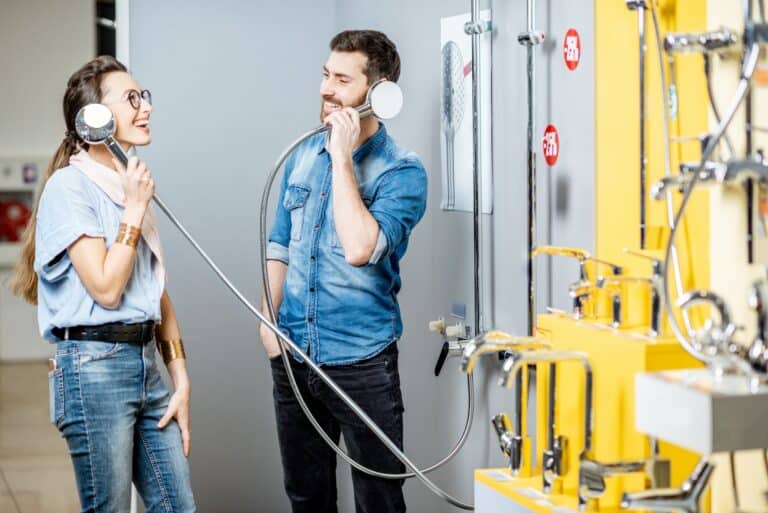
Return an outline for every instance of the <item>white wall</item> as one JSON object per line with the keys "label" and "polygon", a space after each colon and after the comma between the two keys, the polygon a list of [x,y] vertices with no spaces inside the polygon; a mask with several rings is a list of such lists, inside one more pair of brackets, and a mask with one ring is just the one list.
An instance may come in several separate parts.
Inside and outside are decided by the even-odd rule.
{"label": "white wall", "polygon": [[0,155],[51,155],[62,138],[65,129],[62,117],[61,101],[68,77],[95,53],[94,0],[1,0],[0,8],[0,82],[3,88],[0,97]]}
{"label": "white wall", "polygon": [[[30,157],[47,163],[62,138],[65,129],[61,103],[68,77],[95,53],[94,0],[0,0],[0,133],[0,160],[10,157]],[[50,348],[38,338],[35,309],[7,293],[4,285],[9,277],[9,269],[0,266],[0,340],[0,360],[23,360],[46,357]]]}

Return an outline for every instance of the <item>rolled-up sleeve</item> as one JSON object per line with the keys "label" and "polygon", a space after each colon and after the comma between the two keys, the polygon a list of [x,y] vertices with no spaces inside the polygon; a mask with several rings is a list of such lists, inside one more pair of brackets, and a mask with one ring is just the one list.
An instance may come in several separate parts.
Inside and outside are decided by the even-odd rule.
{"label": "rolled-up sleeve", "polygon": [[63,274],[71,263],[66,254],[62,255],[73,243],[83,236],[104,238],[105,236],[92,199],[81,181],[73,175],[64,175],[62,170],[62,176],[56,176],[48,183],[41,197],[36,220],[36,243],[35,270],[43,277],[50,281]]}
{"label": "rolled-up sleeve", "polygon": [[379,225],[379,235],[377,243],[369,262],[373,264],[377,263],[394,252],[401,243],[408,239],[412,230],[422,218],[426,210],[427,188],[427,178],[425,170],[419,161],[414,159],[405,161],[398,167],[386,172],[381,178],[377,188],[373,203],[369,206],[369,211]]}
{"label": "rolled-up sleeve", "polygon": [[290,212],[284,207],[284,200],[287,188],[289,175],[295,160],[292,154],[288,159],[286,163],[281,184],[280,193],[274,221],[269,237],[269,241],[267,247],[267,259],[281,261],[287,265],[289,262],[289,248],[291,228],[291,219]]}

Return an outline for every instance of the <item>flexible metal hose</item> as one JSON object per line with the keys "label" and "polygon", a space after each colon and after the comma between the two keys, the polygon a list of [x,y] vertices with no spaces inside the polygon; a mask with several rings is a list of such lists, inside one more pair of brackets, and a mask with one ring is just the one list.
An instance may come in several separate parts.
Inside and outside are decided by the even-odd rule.
{"label": "flexible metal hose", "polygon": [[[663,46],[657,14],[653,2],[649,2],[652,18],[657,49],[663,107],[663,131],[665,176],[671,176],[670,123],[669,106],[667,94],[667,85],[663,54]],[[678,252],[676,246],[672,251],[672,263],[675,273],[675,284],[678,296],[682,296],[683,292],[682,274]],[[668,189],[665,194],[667,221],[668,225],[671,230],[675,228],[674,209],[672,190]],[[683,312],[683,320],[688,334],[692,333],[692,327],[687,312]]]}

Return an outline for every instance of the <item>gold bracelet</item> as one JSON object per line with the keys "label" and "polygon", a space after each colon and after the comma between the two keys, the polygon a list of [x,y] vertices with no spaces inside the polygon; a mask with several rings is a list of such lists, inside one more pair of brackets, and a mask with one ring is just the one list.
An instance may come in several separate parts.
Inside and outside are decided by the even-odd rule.
{"label": "gold bracelet", "polygon": [[183,342],[181,338],[177,339],[163,340],[157,339],[157,345],[158,349],[162,355],[163,360],[166,365],[170,362],[178,358],[186,358]]}
{"label": "gold bracelet", "polygon": [[117,236],[115,242],[127,245],[135,249],[138,245],[140,237],[140,228],[124,223],[120,223]]}

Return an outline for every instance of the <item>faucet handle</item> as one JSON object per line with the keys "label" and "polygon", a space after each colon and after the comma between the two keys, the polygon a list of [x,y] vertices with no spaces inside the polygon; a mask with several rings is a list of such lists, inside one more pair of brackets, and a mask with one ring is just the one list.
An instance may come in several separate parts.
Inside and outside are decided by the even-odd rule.
{"label": "faucet handle", "polygon": [[709,320],[704,329],[698,331],[695,337],[695,341],[698,346],[698,350],[714,357],[726,351],[732,337],[736,330],[736,326],[731,320],[730,310],[724,300],[712,291],[704,290],[692,290],[678,299],[678,306],[685,312],[692,307],[701,304],[708,304],[716,310],[720,319],[719,325]]}
{"label": "faucet handle", "polygon": [[434,373],[435,377],[439,376],[439,375],[444,364],[450,351],[450,346],[448,341],[444,341],[435,366]]}
{"label": "faucet handle", "polygon": [[428,327],[430,332],[436,332],[445,335],[446,324],[444,319],[445,318],[441,317],[436,320],[429,322]]}
{"label": "faucet handle", "polygon": [[543,451],[542,460],[542,477],[544,492],[551,493],[557,477],[563,477],[568,471],[568,438],[562,435],[554,437],[552,446]]}
{"label": "faucet handle", "polygon": [[449,341],[444,341],[435,366],[434,375],[438,377],[448,357],[459,356],[463,354],[465,343],[458,341]]}
{"label": "faucet handle", "polygon": [[699,502],[703,493],[706,489],[715,466],[703,459],[695,468],[687,480],[678,488],[661,488],[632,493],[624,493],[622,497],[620,507],[627,510],[647,510],[657,513],[699,513],[700,509]]}
{"label": "faucet handle", "polygon": [[530,256],[534,257],[539,255],[560,256],[574,258],[580,261],[583,261],[591,257],[590,253],[584,249],[571,247],[547,245],[541,245],[533,249]]}
{"label": "faucet handle", "polygon": [[[492,417],[492,424],[500,441],[505,433],[512,431],[513,427],[510,419],[507,413],[502,412]],[[506,449],[502,445],[502,450]]]}

